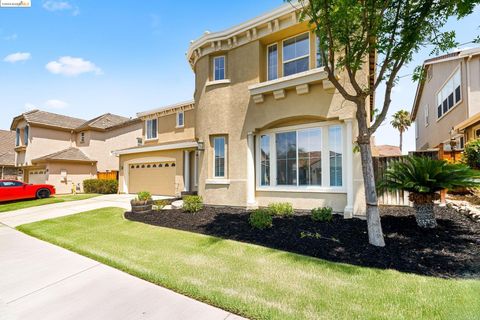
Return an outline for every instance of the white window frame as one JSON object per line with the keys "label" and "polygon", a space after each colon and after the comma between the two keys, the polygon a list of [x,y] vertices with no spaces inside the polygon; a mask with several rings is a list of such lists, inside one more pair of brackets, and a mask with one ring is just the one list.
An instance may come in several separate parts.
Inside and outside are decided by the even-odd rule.
{"label": "white window frame", "polygon": [[[225,135],[220,135],[216,136],[213,136],[212,139],[213,160],[213,170],[212,175],[214,179],[226,179],[228,175],[227,170],[228,165],[227,164],[228,155],[227,144],[227,136]],[[215,165],[216,165],[215,161],[216,157],[215,150],[215,140],[218,139],[223,139],[224,143],[224,175],[222,176],[217,176],[216,174]]]}
{"label": "white window frame", "polygon": [[23,143],[26,147],[28,145],[30,132],[30,128],[27,124],[24,128],[24,133],[23,137],[24,139]]}
{"label": "white window frame", "polygon": [[[185,125],[185,112],[183,111],[178,111],[176,114],[176,127],[179,128],[183,128]],[[182,116],[182,124],[180,124],[180,113]]]}
{"label": "white window frame", "polygon": [[[150,119],[146,119],[145,122],[145,141],[157,140],[158,138],[158,118],[152,118]],[[156,128],[154,132],[156,136],[148,138],[148,122],[153,121],[156,120]]]}
{"label": "white window frame", "polygon": [[[447,78],[444,82],[436,92],[435,94],[436,108],[435,106],[436,116],[437,122],[444,118],[451,110],[455,109],[455,107],[462,103],[464,96],[463,92],[461,64],[459,62],[459,64],[454,70]],[[445,112],[443,112],[443,102],[444,100],[442,96],[442,114],[439,118],[438,115],[438,96],[451,79],[452,81],[454,77],[458,70],[459,72],[460,70],[460,94],[461,96],[459,101],[455,103],[455,91],[456,87],[454,86],[453,90],[454,98],[454,103],[452,107],[450,108]]]}
{"label": "white window frame", "polygon": [[429,123],[429,104],[426,104],[424,107],[424,115],[425,127],[428,127]]}
{"label": "white window frame", "polygon": [[[279,53],[279,47],[278,43],[273,43],[267,46],[266,55],[266,77],[267,81],[270,81],[275,80],[279,78],[278,58],[279,56],[278,51]],[[273,46],[276,46],[277,48],[277,62],[275,67],[277,76],[275,79],[270,79],[269,76],[269,48]]]}
{"label": "white window frame", "polygon": [[[217,56],[213,57],[212,70],[213,75],[212,77],[213,81],[222,81],[227,79],[226,76],[226,56],[224,55],[220,55],[222,56]],[[222,79],[216,79],[215,68],[215,60],[222,58],[224,59],[223,77]]]}
{"label": "white window frame", "polygon": [[[352,174],[347,169],[346,159],[347,151],[347,147],[345,143],[346,128],[344,122],[333,121],[320,122],[272,129],[259,132],[256,136],[255,160],[256,182],[256,191],[291,192],[346,193],[346,174]],[[318,186],[306,185],[307,186],[298,185],[298,133],[297,136],[297,186],[293,186],[277,185],[277,177],[276,140],[276,133],[299,131],[311,128],[321,128],[322,145],[322,153],[321,157],[322,165],[322,185]],[[342,186],[330,186],[330,162],[329,151],[330,147],[328,138],[330,126],[340,126],[342,134]],[[270,186],[261,186],[261,175],[260,138],[263,135],[270,135]]]}
{"label": "white window frame", "polygon": [[[311,32],[304,32],[291,37],[286,38],[282,40],[282,76],[286,77],[285,76],[285,64],[291,62],[298,60],[303,59],[308,56],[308,67],[306,71],[310,70],[310,66],[311,62],[310,60],[311,52],[311,41],[310,36],[311,38]],[[308,33],[308,54],[306,55],[294,58],[295,59],[284,60],[284,42],[289,40],[293,38],[299,37],[304,35]],[[293,73],[292,75],[288,75],[290,76],[294,75]],[[297,74],[299,73],[294,73]]]}
{"label": "white window frame", "polygon": [[17,147],[20,146],[21,142],[21,133],[20,128],[16,128],[16,133],[15,144]]}

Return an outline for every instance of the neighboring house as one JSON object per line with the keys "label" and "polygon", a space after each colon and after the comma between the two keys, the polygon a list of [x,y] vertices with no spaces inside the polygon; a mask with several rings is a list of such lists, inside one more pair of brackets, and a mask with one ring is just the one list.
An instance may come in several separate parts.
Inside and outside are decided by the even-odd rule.
{"label": "neighboring house", "polygon": [[374,145],[372,149],[372,155],[375,156],[382,157],[386,157],[401,156],[402,154],[401,150],[400,150],[399,146],[387,145]]}
{"label": "neighboring house", "polygon": [[[265,206],[272,202],[290,202],[299,209],[327,206],[348,216],[364,214],[365,204],[360,155],[353,152],[357,129],[354,104],[344,100],[329,81],[316,45],[316,37],[307,22],[299,22],[299,12],[289,3],[277,9],[224,31],[213,33],[206,32],[202,37],[190,44],[187,58],[195,74],[194,106],[189,104],[190,112],[184,114],[185,128],[181,130],[175,129],[175,119],[184,105],[170,107],[139,114],[145,122],[146,137],[144,146],[130,150],[119,151],[121,166],[120,178],[123,192],[134,192],[142,190],[178,195],[182,191],[198,191],[207,205],[227,205],[248,207]],[[367,66],[360,72],[359,81],[366,85],[369,71]],[[166,168],[158,166],[164,163],[171,164],[165,177],[160,172]],[[345,81],[349,78],[339,72],[339,77]],[[175,172],[170,168],[173,162],[176,166]],[[168,181],[168,186],[158,186]]]}
{"label": "neighboring house", "polygon": [[38,110],[34,110],[22,114],[14,118],[10,129],[15,131],[15,165],[22,170],[21,179],[29,183],[47,183],[55,186],[57,193],[70,193],[74,187],[78,192],[83,190],[82,180],[96,177],[99,172],[119,171],[118,159],[111,152],[116,149],[129,147],[137,145],[140,137],[142,122],[138,119],[131,119],[111,114],[105,114],[90,121]]}
{"label": "neighboring house", "polygon": [[194,101],[189,101],[136,114],[144,122],[143,129],[143,145],[121,150],[115,152],[120,158],[120,192],[127,193],[137,193],[141,191],[147,191],[157,195],[180,196],[182,192],[191,192],[196,191],[196,150],[198,145],[195,139],[195,114]]}
{"label": "neighboring house", "polygon": [[425,76],[424,81],[419,82],[412,111],[412,119],[415,123],[416,135],[416,150],[425,150],[437,148],[441,144],[448,148],[451,139],[456,140],[456,149],[463,149],[465,141],[465,134],[469,140],[476,134],[477,124],[475,117],[480,111],[480,47],[451,53],[426,60],[423,65]]}
{"label": "neighboring house", "polygon": [[10,179],[10,180],[18,178],[18,171],[15,166],[15,150],[14,152],[15,144],[15,131],[0,130],[0,179]]}

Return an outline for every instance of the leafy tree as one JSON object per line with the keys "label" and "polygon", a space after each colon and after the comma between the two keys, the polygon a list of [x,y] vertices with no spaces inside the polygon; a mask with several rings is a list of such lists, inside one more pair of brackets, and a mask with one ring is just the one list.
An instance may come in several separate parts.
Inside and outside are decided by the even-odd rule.
{"label": "leafy tree", "polygon": [[[391,102],[391,94],[399,73],[403,66],[411,61],[413,55],[427,45],[432,45],[437,50],[445,50],[456,46],[454,31],[441,31],[448,18],[454,16],[460,18],[471,13],[474,7],[480,0],[388,0],[384,1],[372,0],[299,0],[298,4],[301,12],[301,18],[309,22],[319,39],[319,48],[329,79],[344,99],[356,105],[356,116],[359,134],[356,141],[360,150],[365,191],[369,242],[377,247],[385,245],[382,231],[375,185],[371,147],[371,137],[385,119]],[[370,102],[381,82],[385,84],[384,100],[377,116],[372,118]],[[368,75],[364,72],[366,63],[369,68]],[[295,6],[294,0],[288,0]]]}
{"label": "leafy tree", "polygon": [[391,123],[392,126],[399,131],[400,137],[400,141],[399,146],[401,151],[403,151],[403,134],[411,125],[411,121],[410,114],[408,111],[404,110],[398,110],[393,116]]}
{"label": "leafy tree", "polygon": [[379,190],[386,191],[404,190],[409,192],[409,198],[414,204],[416,211],[416,219],[419,226],[425,228],[435,228],[437,225],[434,215],[434,205],[433,201],[439,199],[438,191],[446,189],[454,189],[460,187],[476,187],[480,186],[480,172],[475,170],[470,169],[467,165],[461,164],[453,164],[449,163],[444,160],[436,160],[425,157],[421,157],[409,156],[402,160],[395,161],[391,163],[386,171],[382,181],[379,182]]}
{"label": "leafy tree", "polygon": [[480,139],[475,139],[475,140],[468,142],[465,146],[463,157],[463,161],[472,168],[475,169],[480,169]]}

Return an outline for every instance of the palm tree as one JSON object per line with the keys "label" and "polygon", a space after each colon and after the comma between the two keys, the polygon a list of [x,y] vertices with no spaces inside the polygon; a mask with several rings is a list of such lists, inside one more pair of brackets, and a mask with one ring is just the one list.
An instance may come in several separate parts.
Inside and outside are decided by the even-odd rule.
{"label": "palm tree", "polygon": [[434,214],[434,200],[438,200],[439,196],[438,192],[445,189],[454,189],[460,187],[476,187],[480,186],[480,171],[470,169],[467,165],[449,163],[443,160],[437,160],[425,157],[408,156],[401,160],[393,161],[386,170],[383,179],[379,181],[378,186],[381,191],[390,191],[403,190],[409,192],[409,198],[414,204],[416,211],[416,216],[417,224],[423,228],[435,228],[437,225]]}
{"label": "palm tree", "polygon": [[402,152],[403,146],[403,134],[411,125],[411,119],[410,114],[408,111],[404,110],[398,110],[393,116],[393,120],[391,121],[391,125],[400,132],[400,149]]}

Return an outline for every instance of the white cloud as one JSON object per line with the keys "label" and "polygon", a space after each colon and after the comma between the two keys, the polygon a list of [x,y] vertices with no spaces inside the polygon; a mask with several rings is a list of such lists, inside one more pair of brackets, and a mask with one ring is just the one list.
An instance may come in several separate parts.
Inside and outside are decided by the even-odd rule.
{"label": "white cloud", "polygon": [[25,61],[31,59],[31,54],[27,52],[19,52],[8,55],[3,60],[3,61],[11,63],[15,63],[21,61]]}
{"label": "white cloud", "polygon": [[71,4],[71,3],[67,1],[63,1],[47,0],[49,1],[44,1],[43,6],[43,8],[47,10],[52,12],[59,11],[71,11],[74,16],[78,15],[80,12],[79,7]]}
{"label": "white cloud", "polygon": [[94,73],[98,75],[102,74],[102,70],[93,63],[82,58],[77,58],[69,56],[60,57],[57,61],[51,61],[46,65],[46,69],[50,72],[54,74],[60,74],[66,76],[75,76],[79,75],[83,73]]}
{"label": "white cloud", "polygon": [[53,99],[46,101],[44,104],[46,108],[51,109],[62,109],[68,106],[68,103],[65,102],[61,100],[56,99]]}

